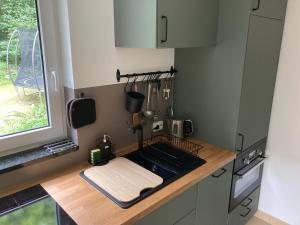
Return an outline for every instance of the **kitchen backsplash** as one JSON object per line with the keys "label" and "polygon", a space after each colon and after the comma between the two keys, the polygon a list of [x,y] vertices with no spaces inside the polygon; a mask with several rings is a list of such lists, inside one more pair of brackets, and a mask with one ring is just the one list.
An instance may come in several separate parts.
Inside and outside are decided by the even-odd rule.
{"label": "kitchen backsplash", "polygon": [[[96,109],[97,119],[95,123],[78,129],[77,132],[70,128],[68,133],[74,140],[76,143],[76,135],[78,139],[78,143],[80,147],[80,151],[84,151],[95,147],[96,140],[104,134],[108,134],[112,137],[112,141],[116,150],[127,145],[132,144],[137,142],[137,134],[133,134],[128,128],[128,124],[130,120],[131,114],[125,110],[125,95],[124,90],[125,84],[116,84],[112,85],[78,89],[75,90],[67,88],[66,92],[69,100],[71,92],[77,97],[82,93],[87,97],[94,97],[96,101]],[[171,98],[166,101],[160,95],[159,114],[159,120],[164,120],[166,117],[168,105],[172,103]],[[151,136],[152,121],[148,120],[144,127],[144,137],[146,138]],[[139,91],[146,93],[147,87],[139,83],[138,86]],[[147,95],[144,103],[146,104]]]}

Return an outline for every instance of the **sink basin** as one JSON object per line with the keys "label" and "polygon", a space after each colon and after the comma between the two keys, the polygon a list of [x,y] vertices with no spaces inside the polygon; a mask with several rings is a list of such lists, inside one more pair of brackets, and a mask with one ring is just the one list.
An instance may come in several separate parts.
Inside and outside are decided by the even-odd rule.
{"label": "sink basin", "polygon": [[83,172],[81,172],[81,176],[85,179],[122,208],[127,208],[131,206],[164,187],[200,166],[206,163],[206,161],[186,152],[175,147],[161,142],[157,142],[140,150],[130,153],[124,156],[124,157],[128,159],[159,176],[163,179],[163,183],[155,188],[148,188],[142,191],[139,196],[131,201],[127,202],[122,202],[118,200],[91,181],[84,176]]}
{"label": "sink basin", "polygon": [[164,143],[158,142],[140,150],[127,154],[125,157],[146,169],[150,171],[163,178],[164,182],[160,186],[157,190],[171,183],[188,173],[206,163],[206,161],[200,158],[186,152],[171,145]]}
{"label": "sink basin", "polygon": [[144,168],[150,171],[163,178],[164,181],[169,180],[175,177],[177,174],[176,172],[172,171],[169,169],[160,164],[156,161],[146,156],[143,152],[139,151],[137,151],[135,152],[128,154],[130,155],[124,156],[128,159],[134,162]]}

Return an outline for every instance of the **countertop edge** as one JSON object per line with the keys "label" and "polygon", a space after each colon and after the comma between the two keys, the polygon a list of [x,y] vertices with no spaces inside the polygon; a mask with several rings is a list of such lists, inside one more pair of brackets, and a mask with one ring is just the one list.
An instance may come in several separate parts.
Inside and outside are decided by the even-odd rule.
{"label": "countertop edge", "polygon": [[[205,156],[210,159],[210,162],[194,170],[160,190],[136,204],[136,207],[132,206],[133,209],[130,208],[125,211],[113,206],[115,211],[112,214],[108,223],[105,219],[97,221],[104,225],[126,225],[133,224],[142,218],[148,215],[152,212],[171,200],[172,199],[178,196],[191,187],[196,184],[231,162],[236,158],[236,154],[232,151],[229,151],[201,141],[194,140],[196,143],[205,144],[204,151],[209,155]],[[60,199],[56,199],[54,195],[62,196],[56,192],[60,188],[56,186],[55,182],[51,181],[42,183],[43,188],[56,200],[75,222],[80,221],[81,216],[76,214],[69,203],[63,201],[64,198]],[[131,146],[131,147],[126,148],[119,152],[118,156],[121,156],[137,148]],[[108,207],[111,207],[112,202],[108,199],[103,195],[99,201],[105,201],[101,204],[108,204]],[[75,170],[70,176],[73,176],[74,181],[80,182],[79,177]],[[64,179],[58,177],[58,183],[63,184],[62,180]],[[70,211],[63,207],[71,207]],[[88,167],[82,166],[81,170]]]}
{"label": "countertop edge", "polygon": [[[226,150],[204,142],[194,139],[189,139],[197,143],[204,144],[207,152],[212,154],[214,151],[217,156],[211,164],[215,162],[216,166],[211,166],[211,165],[200,167],[192,171],[181,178],[170,184],[152,195],[158,195],[158,200],[154,202],[149,201],[147,198],[142,201],[143,203],[145,200],[145,206],[139,205],[141,207],[138,213],[135,213],[131,216],[125,215],[121,215],[120,218],[113,218],[110,224],[118,225],[122,224],[127,225],[132,224],[136,222],[140,219],[148,215],[152,212],[179,195],[194,185],[200,182],[215,172],[231,162],[236,158],[236,154],[232,151]],[[65,176],[73,175],[76,176],[77,172],[81,171],[91,166],[87,162],[83,162],[67,169],[43,178],[28,182],[19,186],[11,187],[9,191],[0,192],[0,196],[4,196],[29,187],[39,184],[57,201],[51,194],[48,190],[49,184],[54,181]],[[133,144],[123,148],[119,150],[117,156],[122,156],[136,149],[137,145]],[[199,170],[203,170],[203,172],[199,174]],[[172,191],[167,190],[168,186]],[[70,216],[76,221],[76,218],[73,218],[71,214]],[[165,191],[168,193],[164,195]],[[69,210],[63,209],[67,212]],[[104,222],[103,224],[109,224]],[[207,157],[212,157],[208,155]]]}

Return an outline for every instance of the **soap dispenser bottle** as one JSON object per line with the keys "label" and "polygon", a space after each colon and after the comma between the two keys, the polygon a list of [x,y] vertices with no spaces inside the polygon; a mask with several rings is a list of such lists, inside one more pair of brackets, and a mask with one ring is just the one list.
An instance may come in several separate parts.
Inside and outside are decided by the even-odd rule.
{"label": "soap dispenser bottle", "polygon": [[109,161],[110,160],[112,155],[111,146],[111,137],[108,135],[104,134],[103,139],[102,137],[99,144],[100,154],[100,159],[101,163],[105,163]]}

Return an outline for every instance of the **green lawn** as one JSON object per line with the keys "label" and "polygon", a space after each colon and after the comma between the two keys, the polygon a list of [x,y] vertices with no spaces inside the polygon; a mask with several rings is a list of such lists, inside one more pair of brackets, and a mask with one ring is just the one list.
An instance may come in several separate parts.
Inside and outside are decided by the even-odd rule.
{"label": "green lawn", "polygon": [[6,72],[6,64],[7,63],[0,61],[0,87],[4,85],[12,84],[11,83],[11,81],[5,77],[7,73]]}
{"label": "green lawn", "polygon": [[30,205],[3,216],[0,216],[0,225],[55,225],[57,224],[56,215],[56,207],[55,203],[51,198],[47,198],[47,199],[42,200]]}
{"label": "green lawn", "polygon": [[48,121],[45,103],[44,96],[42,96],[42,103],[39,97],[37,90],[25,90],[26,95],[23,94],[22,88],[19,88],[20,98],[18,95],[11,81],[7,78],[6,65],[4,61],[0,62],[0,136],[14,133],[32,129],[46,126],[48,125]]}

